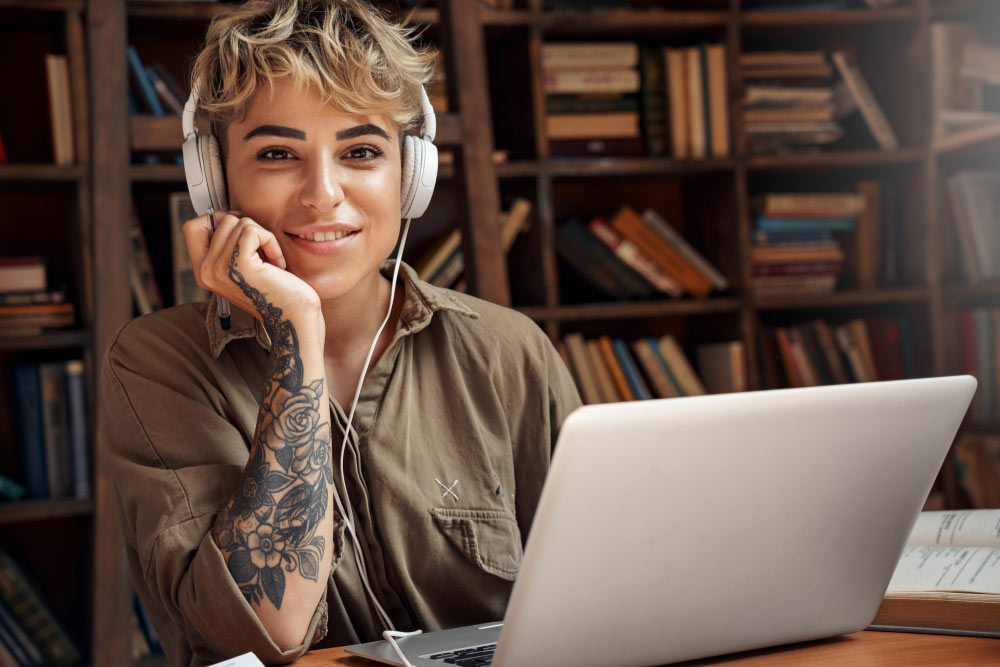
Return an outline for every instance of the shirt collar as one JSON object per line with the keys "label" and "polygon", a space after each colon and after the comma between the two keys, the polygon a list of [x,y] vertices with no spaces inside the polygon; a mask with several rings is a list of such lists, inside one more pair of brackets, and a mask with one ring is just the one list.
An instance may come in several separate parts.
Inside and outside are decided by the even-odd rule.
{"label": "shirt collar", "polygon": [[[399,318],[400,333],[412,334],[428,326],[434,314],[443,309],[476,319],[480,315],[455,296],[452,291],[432,285],[420,279],[412,268],[404,262],[400,262],[399,274],[405,285],[405,300]],[[216,298],[211,298],[206,309],[205,320],[211,354],[218,359],[224,348],[233,340],[255,338],[263,349],[270,351],[270,340],[261,322],[249,313],[235,306],[231,307],[230,330],[223,330],[220,324]],[[391,279],[395,260],[387,259],[380,266],[381,274]]]}

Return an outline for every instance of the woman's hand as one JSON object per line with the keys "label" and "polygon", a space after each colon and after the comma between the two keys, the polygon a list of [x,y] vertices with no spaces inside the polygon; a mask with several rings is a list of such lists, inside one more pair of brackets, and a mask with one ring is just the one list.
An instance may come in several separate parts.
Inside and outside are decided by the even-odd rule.
{"label": "woman's hand", "polygon": [[267,325],[275,316],[274,308],[280,309],[282,319],[315,318],[320,309],[320,300],[314,289],[300,278],[285,269],[286,264],[276,236],[248,217],[243,217],[239,212],[217,212],[214,235],[208,216],[204,215],[187,221],[183,227],[186,246],[191,259],[197,284],[251,313]]}

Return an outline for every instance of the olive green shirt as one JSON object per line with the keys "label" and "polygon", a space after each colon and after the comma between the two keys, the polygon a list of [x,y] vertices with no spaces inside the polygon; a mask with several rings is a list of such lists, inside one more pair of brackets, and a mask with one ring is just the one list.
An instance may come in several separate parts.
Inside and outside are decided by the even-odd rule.
{"label": "olive green shirt", "polygon": [[[581,403],[569,373],[547,337],[531,320],[510,309],[422,282],[405,263],[399,271],[406,295],[393,340],[365,378],[343,464],[349,500],[373,589],[397,628],[433,630],[502,618],[562,420]],[[331,577],[301,645],[285,652],[275,645],[235,583],[210,532],[217,513],[230,499],[248,460],[264,384],[271,371],[268,336],[253,316],[233,307],[231,330],[222,331],[213,300],[168,309],[127,323],[109,347],[101,378],[102,444],[108,448],[132,578],[172,665],[205,665],[251,650],[266,663],[289,663],[313,645],[332,646],[379,639],[382,629],[364,592],[343,519],[336,511]],[[334,472],[339,481],[338,456],[346,418],[344,409],[331,400]]]}

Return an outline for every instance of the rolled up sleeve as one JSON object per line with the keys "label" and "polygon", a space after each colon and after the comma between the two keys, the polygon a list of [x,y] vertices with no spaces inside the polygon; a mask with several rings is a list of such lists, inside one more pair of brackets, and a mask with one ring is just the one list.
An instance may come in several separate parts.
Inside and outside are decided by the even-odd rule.
{"label": "rolled up sleeve", "polygon": [[230,574],[210,531],[217,513],[228,501],[246,464],[256,409],[253,400],[233,406],[207,370],[211,365],[197,355],[184,356],[184,345],[148,334],[149,327],[131,330],[128,324],[108,350],[101,376],[101,438],[108,451],[133,578],[161,637],[174,638],[175,646],[164,645],[171,665],[206,664],[252,650],[267,665],[292,662],[326,634],[327,612],[325,595],[319,602],[301,645],[283,652],[272,640]]}

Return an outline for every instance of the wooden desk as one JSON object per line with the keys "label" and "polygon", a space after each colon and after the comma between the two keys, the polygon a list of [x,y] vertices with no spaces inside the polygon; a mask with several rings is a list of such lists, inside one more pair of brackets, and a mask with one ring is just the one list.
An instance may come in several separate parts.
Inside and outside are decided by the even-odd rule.
{"label": "wooden desk", "polygon": [[[678,664],[690,667],[706,665],[740,665],[796,666],[806,664],[813,666],[866,667],[883,665],[932,666],[1000,665],[1000,640],[942,635],[863,631],[854,634],[774,648],[751,651]],[[334,665],[351,665],[355,667],[374,666],[378,664],[361,658],[347,656],[341,648],[312,651],[293,664],[297,667],[326,667]]]}

